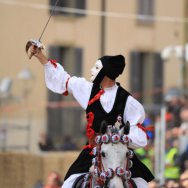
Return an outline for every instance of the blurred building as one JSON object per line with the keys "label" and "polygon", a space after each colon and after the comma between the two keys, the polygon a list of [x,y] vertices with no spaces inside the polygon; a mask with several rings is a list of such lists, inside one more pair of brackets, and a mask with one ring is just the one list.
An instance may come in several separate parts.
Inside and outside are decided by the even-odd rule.
{"label": "blurred building", "polygon": [[[108,54],[112,55],[119,54],[125,55],[126,59],[126,70],[119,80],[123,86],[132,92],[134,96],[140,100],[146,107],[161,104],[163,100],[163,93],[172,87],[181,88],[182,68],[183,60],[176,58],[173,54],[166,63],[161,58],[161,51],[167,46],[172,45],[180,45],[184,46],[187,41],[187,22],[186,17],[188,13],[187,6],[187,1],[172,0],[136,0],[128,1],[120,0],[116,1],[112,0],[60,0],[59,5],[46,30],[41,41],[47,46],[47,52],[50,58],[58,60],[71,75],[83,76],[90,79],[90,69],[97,59],[103,55]],[[83,137],[84,123],[84,114],[82,110],[72,97],[66,97],[50,92],[46,87],[44,81],[43,67],[33,57],[30,61],[25,53],[25,45],[28,40],[32,38],[39,38],[55,0],[16,0],[12,1],[6,0],[0,0],[0,20],[1,26],[0,35],[1,43],[0,50],[1,54],[0,71],[0,79],[8,76],[13,79],[11,94],[17,96],[22,96],[25,102],[16,100],[7,103],[0,106],[0,122],[21,122],[24,124],[28,119],[28,114],[31,119],[30,136],[30,151],[37,151],[37,147],[38,137],[40,132],[46,130],[55,142],[60,141],[63,135],[74,135],[75,139]],[[17,77],[18,73],[25,67],[29,68],[35,77],[34,84],[32,88],[27,96],[20,94],[25,86],[21,84]],[[10,135],[9,144],[15,143],[15,139],[20,139],[23,137],[18,133]]]}

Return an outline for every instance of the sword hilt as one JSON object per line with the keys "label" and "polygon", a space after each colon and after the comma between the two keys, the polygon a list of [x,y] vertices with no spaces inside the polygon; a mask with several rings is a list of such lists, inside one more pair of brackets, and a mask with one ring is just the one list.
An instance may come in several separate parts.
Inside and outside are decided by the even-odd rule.
{"label": "sword hilt", "polygon": [[45,49],[45,46],[38,40],[30,39],[32,40],[29,40],[26,44],[25,50],[29,57],[30,60],[34,54],[35,56],[35,53],[31,52],[29,55],[29,51],[28,53],[30,47],[31,47],[33,44],[34,48]]}

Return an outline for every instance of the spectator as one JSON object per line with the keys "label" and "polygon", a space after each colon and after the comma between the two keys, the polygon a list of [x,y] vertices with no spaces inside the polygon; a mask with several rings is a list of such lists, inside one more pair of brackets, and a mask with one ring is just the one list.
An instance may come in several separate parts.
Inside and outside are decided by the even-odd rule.
{"label": "spectator", "polygon": [[61,149],[64,151],[77,150],[78,148],[76,144],[74,143],[69,135],[67,135],[67,137],[66,135]]}
{"label": "spectator", "polygon": [[45,184],[44,188],[61,188],[62,184],[61,178],[60,178],[59,174],[55,172],[51,172],[48,177],[47,179],[46,186]]}
{"label": "spectator", "polygon": [[166,182],[166,188],[179,188],[179,183],[178,182],[173,180],[170,180]]}
{"label": "spectator", "polygon": [[38,144],[41,151],[53,151],[54,150],[54,146],[52,141],[45,133],[41,133],[40,136]]}
{"label": "spectator", "polygon": [[181,173],[180,180],[180,184],[181,188],[188,188],[188,170],[186,171],[182,174]]}
{"label": "spectator", "polygon": [[167,152],[165,156],[165,178],[168,180],[172,180],[170,179],[177,180],[179,177],[179,167],[176,163],[178,158],[178,153],[177,140],[174,140],[172,146],[167,140]]}
{"label": "spectator", "polygon": [[182,106],[180,100],[181,99],[177,96],[173,96],[168,102],[167,105],[167,109],[169,113],[173,116],[173,125],[171,126],[179,127],[181,122],[180,117],[180,111]]}
{"label": "spectator", "polygon": [[33,188],[43,188],[43,184],[41,180],[38,180],[35,184]]}
{"label": "spectator", "polygon": [[158,188],[158,185],[156,181],[154,180],[150,182],[149,182],[148,186],[150,187],[148,188]]}
{"label": "spectator", "polygon": [[180,134],[179,138],[180,142],[180,153],[183,153],[186,149],[187,144],[188,146],[188,106],[186,106],[183,108],[182,109],[180,114],[182,122],[180,128]]}
{"label": "spectator", "polygon": [[179,158],[178,163],[180,167],[180,172],[182,173],[187,170],[188,170],[188,144],[187,147],[185,151],[181,154]]}

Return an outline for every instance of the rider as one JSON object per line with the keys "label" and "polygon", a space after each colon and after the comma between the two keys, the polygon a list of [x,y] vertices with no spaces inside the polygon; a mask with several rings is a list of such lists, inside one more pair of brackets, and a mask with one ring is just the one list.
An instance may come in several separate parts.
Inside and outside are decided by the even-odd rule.
{"label": "rider", "polygon": [[[123,117],[123,122],[130,121],[130,129],[129,138],[133,141],[129,144],[129,148],[134,149],[143,147],[147,145],[147,136],[142,128],[141,124],[143,123],[145,117],[145,113],[142,105],[115,81],[118,76],[124,72],[125,62],[124,56],[120,55],[110,56],[104,56],[98,59],[91,71],[91,83],[84,78],[80,78],[75,76],[70,76],[59,63],[57,63],[53,60],[48,60],[40,48],[38,48],[31,46],[29,50],[39,61],[40,63],[44,65],[45,77],[46,86],[55,93],[63,94],[71,93],[85,111],[86,109],[88,123],[86,133],[90,141],[92,140],[96,133],[100,133],[100,126],[102,121],[104,120],[109,124],[113,125],[116,121],[119,114]],[[67,173],[62,188],[70,188],[78,177],[84,173],[88,172],[92,163],[91,161],[93,157],[91,153],[92,146],[90,142],[82,151]],[[133,179],[139,188],[147,188],[148,186],[147,182],[152,181],[153,176],[146,166],[141,163],[137,158],[135,154],[133,158],[133,166],[131,169]]]}

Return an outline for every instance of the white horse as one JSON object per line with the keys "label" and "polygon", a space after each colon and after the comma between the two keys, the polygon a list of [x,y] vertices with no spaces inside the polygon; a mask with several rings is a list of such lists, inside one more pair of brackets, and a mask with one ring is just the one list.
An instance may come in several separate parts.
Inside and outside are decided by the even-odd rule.
{"label": "white horse", "polygon": [[96,146],[93,150],[93,154],[95,157],[92,162],[92,166],[89,174],[85,175],[84,180],[82,184],[82,188],[128,188],[133,187],[130,185],[131,173],[129,169],[132,165],[132,161],[130,160],[133,156],[133,152],[128,149],[128,145],[131,141],[127,135],[129,133],[130,125],[128,121],[124,126],[120,125],[118,128],[117,124],[114,126],[107,126],[102,128],[102,135],[99,135],[95,138]]}

